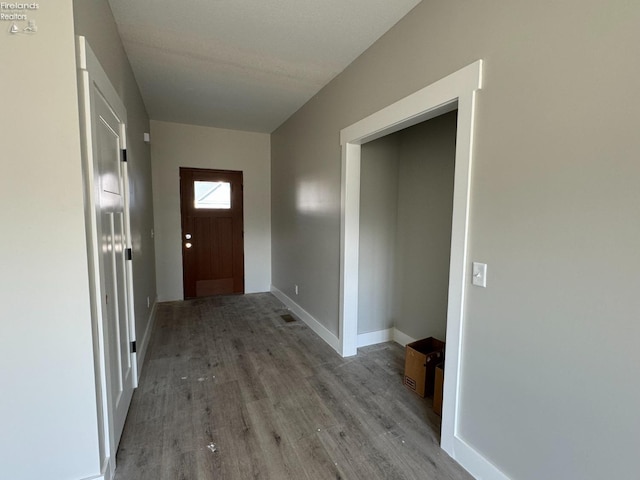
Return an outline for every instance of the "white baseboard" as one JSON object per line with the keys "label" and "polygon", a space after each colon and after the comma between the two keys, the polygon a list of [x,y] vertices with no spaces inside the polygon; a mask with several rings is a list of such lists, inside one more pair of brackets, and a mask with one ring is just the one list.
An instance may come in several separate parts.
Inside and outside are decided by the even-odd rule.
{"label": "white baseboard", "polygon": [[358,334],[357,341],[357,347],[359,348],[386,342],[393,341],[405,347],[409,343],[416,341],[417,340],[398,330],[396,327],[388,329],[382,330],[362,334]]}
{"label": "white baseboard", "polygon": [[414,338],[407,335],[396,328],[394,326],[393,331],[393,340],[397,343],[403,346],[405,346],[409,343],[415,342],[417,339]]}
{"label": "white baseboard", "polygon": [[451,456],[477,480],[511,480],[507,476],[488,460],[462,439],[455,435],[454,442],[453,452],[448,452]]}
{"label": "white baseboard", "polygon": [[88,477],[81,480],[113,480],[114,476],[115,470],[112,460],[113,456],[105,459],[101,469],[102,473],[100,475]]}
{"label": "white baseboard", "polygon": [[142,340],[137,347],[137,377],[139,380],[141,373],[150,340],[151,333],[153,329],[155,323],[156,313],[158,302],[157,297],[152,306],[151,311],[148,318],[147,327],[143,336]]}
{"label": "white baseboard", "polygon": [[357,341],[357,348],[365,347],[371,345],[392,341],[394,336],[393,333],[393,328],[371,332],[360,334],[358,334]]}
{"label": "white baseboard", "polygon": [[340,347],[338,338],[323,325],[310,314],[279,289],[272,285],[271,288],[271,293],[287,306],[296,316],[306,324],[323,340],[337,352],[339,353]]}

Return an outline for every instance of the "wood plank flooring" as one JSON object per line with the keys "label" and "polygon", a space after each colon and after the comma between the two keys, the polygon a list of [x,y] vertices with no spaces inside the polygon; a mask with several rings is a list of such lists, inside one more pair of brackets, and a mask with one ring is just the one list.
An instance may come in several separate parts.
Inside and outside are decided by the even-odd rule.
{"label": "wood plank flooring", "polygon": [[280,316],[289,312],[269,293],[239,296],[227,296],[160,304],[139,388],[135,392],[117,456],[116,480],[143,480],[350,479],[409,479],[464,480],[472,478],[439,448],[439,417],[432,413],[430,402],[408,391],[402,384],[404,349],[395,343],[386,343],[361,349],[356,357],[343,359],[300,321],[288,323]]}

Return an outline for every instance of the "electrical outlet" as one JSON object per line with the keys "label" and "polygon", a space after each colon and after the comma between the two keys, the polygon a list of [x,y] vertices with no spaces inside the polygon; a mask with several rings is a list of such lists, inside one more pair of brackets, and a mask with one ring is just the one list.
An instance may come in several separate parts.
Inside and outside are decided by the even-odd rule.
{"label": "electrical outlet", "polygon": [[293,286],[295,287],[295,295],[298,295],[299,294],[299,290],[298,285]]}

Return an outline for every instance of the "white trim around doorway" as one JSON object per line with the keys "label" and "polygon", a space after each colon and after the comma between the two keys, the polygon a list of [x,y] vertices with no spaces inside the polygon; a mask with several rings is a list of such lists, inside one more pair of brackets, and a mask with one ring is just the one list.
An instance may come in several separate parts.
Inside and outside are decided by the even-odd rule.
{"label": "white trim around doorway", "polygon": [[344,356],[356,355],[359,344],[365,343],[358,335],[358,273],[360,204],[360,153],[363,144],[457,109],[457,124],[450,269],[448,296],[444,394],[441,439],[441,447],[477,478],[503,480],[507,478],[487,460],[462,439],[459,434],[458,423],[461,362],[463,356],[464,308],[465,291],[468,280],[467,250],[470,188],[476,92],[482,88],[482,61],[481,59],[341,130],[342,160],[341,250],[339,352]]}

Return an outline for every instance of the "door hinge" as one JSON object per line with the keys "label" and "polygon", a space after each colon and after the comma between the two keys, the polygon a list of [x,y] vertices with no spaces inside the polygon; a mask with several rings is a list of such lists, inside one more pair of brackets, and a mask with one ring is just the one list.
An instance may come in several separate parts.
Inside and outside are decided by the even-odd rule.
{"label": "door hinge", "polygon": [[121,152],[121,159],[123,162],[127,162],[127,151],[126,149],[122,149]]}
{"label": "door hinge", "polygon": [[126,260],[132,260],[132,248],[127,248],[125,251],[125,256]]}
{"label": "door hinge", "polygon": [[136,341],[132,341],[131,344],[131,351],[132,353],[136,353],[137,351]]}

